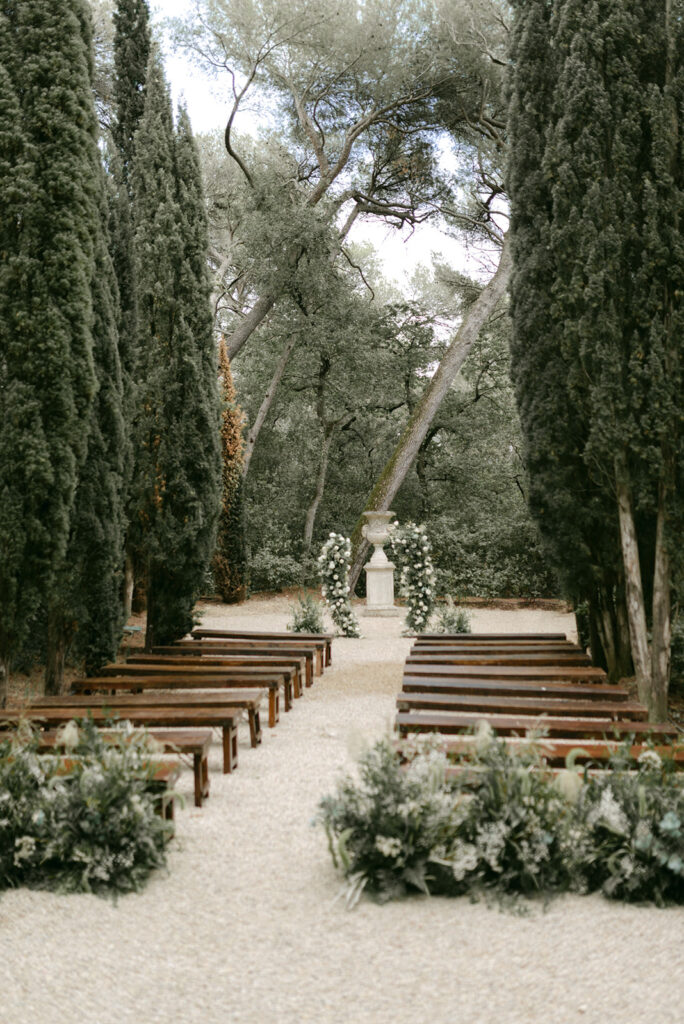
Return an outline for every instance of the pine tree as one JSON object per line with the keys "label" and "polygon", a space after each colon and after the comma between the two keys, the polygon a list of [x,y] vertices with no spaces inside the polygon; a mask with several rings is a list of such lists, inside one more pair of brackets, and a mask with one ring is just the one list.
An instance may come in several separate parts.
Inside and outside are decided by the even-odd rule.
{"label": "pine tree", "polygon": [[[514,169],[525,148],[524,119],[512,125],[513,154],[510,180],[518,264],[513,289],[517,374],[529,376],[521,406],[523,424],[533,450],[535,422],[527,413],[536,387],[548,406],[543,417],[548,449],[551,421],[577,423],[558,447],[578,464],[579,496],[557,520],[579,524],[588,543],[588,563],[623,590],[639,692],[656,720],[666,715],[669,637],[669,605],[677,524],[682,516],[681,458],[682,310],[684,259],[678,225],[683,211],[681,135],[682,58],[682,4],[627,1],[587,5],[574,0],[552,5],[540,2],[520,6],[514,56],[518,111],[543,104],[536,168],[542,186],[531,196],[523,173]],[[547,46],[529,54],[529,75],[524,70],[526,31],[546,19]],[[541,348],[558,366],[558,387],[546,389],[544,376],[531,376]],[[522,231],[535,204],[545,211],[539,243]],[[583,549],[567,544],[564,560],[571,567]],[[524,277],[535,263],[545,265],[543,278]],[[650,599],[653,642],[649,651],[646,608]],[[543,309],[536,327],[529,331],[530,309]],[[538,81],[548,69],[550,55],[556,74]],[[552,472],[544,492],[554,490]]]}
{"label": "pine tree", "polygon": [[136,273],[139,291],[142,433],[137,479],[136,547],[147,568],[147,646],[176,639],[191,627],[194,602],[204,580],[214,546],[220,495],[219,408],[206,257],[207,231],[197,157],[186,116],[181,116],[178,138],[174,131],[170,100],[158,55],[154,54],[149,64],[145,111],[137,137],[131,177],[134,197]]}
{"label": "pine tree", "polygon": [[243,513],[243,438],[244,414],[237,404],[236,395],[228,356],[222,339],[219,351],[219,378],[223,402],[221,436],[222,446],[223,489],[216,548],[213,563],[214,586],[225,603],[236,603],[244,600],[246,595],[246,560]]}
{"label": "pine tree", "polygon": [[[0,457],[0,492],[4,508],[0,548],[9,551],[9,579],[1,586],[10,603],[2,607],[3,658],[7,663],[17,642],[17,625],[26,616],[28,594],[44,595],[50,609],[59,603],[58,587],[66,549],[79,470],[86,452],[87,424],[95,387],[93,359],[91,290],[98,223],[98,167],[97,128],[91,86],[90,52],[85,30],[89,14],[82,0],[22,0],[1,6],[0,58],[14,91],[17,139],[10,176],[11,215],[8,223],[3,216],[2,347],[2,453]],[[15,159],[19,151],[27,162]]]}

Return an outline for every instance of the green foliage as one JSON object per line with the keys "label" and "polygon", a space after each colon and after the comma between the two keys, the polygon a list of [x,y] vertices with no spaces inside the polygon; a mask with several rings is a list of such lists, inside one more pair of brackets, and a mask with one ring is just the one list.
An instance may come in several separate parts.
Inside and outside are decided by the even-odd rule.
{"label": "green foliage", "polygon": [[672,625],[671,648],[671,686],[672,692],[680,696],[684,696],[684,617],[681,613],[673,619]]}
{"label": "green foliage", "polygon": [[349,592],[349,566],[351,549],[350,540],[339,534],[331,532],[321,551],[318,560],[318,566],[321,583],[322,595],[335,624],[343,636],[358,638],[360,634],[359,624],[352,610]]}
{"label": "green foliage", "polygon": [[435,621],[431,625],[431,629],[435,632],[447,634],[468,633],[472,633],[470,617],[466,609],[457,607],[452,598],[448,595],[444,605],[437,610]]}
{"label": "green foliage", "polygon": [[193,607],[214,550],[221,491],[220,409],[207,268],[207,231],[199,168],[187,114],[181,110],[177,134],[174,130],[170,100],[158,54],[153,54],[148,71],[145,110],[136,138],[136,147],[131,172],[140,347],[141,415],[138,423],[135,510],[130,540],[147,572],[147,645],[170,642],[191,629]]}
{"label": "green foliage", "polygon": [[407,602],[406,630],[411,633],[425,632],[435,602],[435,574],[431,556],[431,546],[424,527],[409,522],[400,528],[395,521],[389,537],[389,542],[393,560],[399,570],[399,592]]}
{"label": "green foliage", "polygon": [[288,631],[295,633],[321,633],[325,630],[321,604],[309,594],[298,596],[297,603],[292,606],[292,618],[287,627]]}
{"label": "green foliage", "polygon": [[147,0],[118,0],[113,19],[115,31],[114,38],[114,60],[115,72],[113,88],[113,97],[115,105],[115,119],[112,129],[113,139],[121,155],[124,180],[128,178],[134,150],[134,137],[143,116],[145,100],[145,84],[151,46],[151,38],[149,26],[149,10]]}
{"label": "green foliage", "polygon": [[155,811],[159,797],[154,794],[151,780],[154,769],[151,743],[144,733],[122,732],[115,743],[106,743],[91,721],[71,722],[62,732],[70,766],[65,772],[59,754],[37,754],[39,736],[23,725],[14,736],[0,740],[0,889],[23,885],[69,892],[75,891],[114,895],[140,889],[153,870],[165,864],[164,844],[170,827]]}
{"label": "green foliage", "polygon": [[222,448],[222,478],[223,488],[221,509],[218,526],[216,548],[213,558],[212,571],[215,586],[224,602],[231,603],[243,601],[246,595],[246,557],[244,531],[243,480],[243,437],[244,415],[237,404],[229,360],[222,341],[219,353],[219,377],[223,403],[221,432]]}
{"label": "green foliage", "polygon": [[364,889],[382,901],[414,891],[447,895],[495,893],[501,898],[601,890],[608,898],[663,903],[684,903],[684,785],[654,751],[645,752],[635,765],[623,748],[603,775],[594,778],[577,772],[571,756],[566,769],[555,778],[546,768],[535,741],[514,754],[482,724],[471,754],[457,758],[459,773],[448,775],[450,763],[434,737],[403,743],[401,753],[387,740],[380,741],[360,759],[357,778],[349,776],[320,804],[317,820],[325,828],[334,862],[348,880],[348,901],[355,904]]}

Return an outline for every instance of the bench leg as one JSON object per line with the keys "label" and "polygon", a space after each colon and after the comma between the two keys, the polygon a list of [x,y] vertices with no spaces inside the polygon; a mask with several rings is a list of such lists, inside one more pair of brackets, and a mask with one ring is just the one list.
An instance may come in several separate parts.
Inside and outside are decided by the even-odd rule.
{"label": "bench leg", "polygon": [[284,699],[284,706],[285,712],[289,712],[291,710],[293,703],[293,685],[292,680],[285,680],[283,689]]}
{"label": "bench leg", "polygon": [[313,683],[313,671],[314,669],[313,662],[314,658],[310,659],[307,658],[306,665],[306,687],[310,687]]}
{"label": "bench leg", "polygon": [[194,782],[194,802],[196,807],[201,807],[204,799],[208,797],[209,791],[208,759],[200,753],[193,753],[193,760]]}
{"label": "bench leg", "polygon": [[324,660],[323,651],[318,647],[315,652],[316,666],[315,675],[322,675],[324,670]]}
{"label": "bench leg", "polygon": [[262,737],[259,710],[257,709],[249,709],[248,713],[249,717],[250,739],[252,748],[261,743]]}
{"label": "bench leg", "polygon": [[273,729],[279,720],[279,688],[273,688],[269,690],[269,727]]}
{"label": "bench leg", "polygon": [[230,773],[237,768],[238,760],[237,735],[237,726],[233,723],[223,727],[223,773]]}

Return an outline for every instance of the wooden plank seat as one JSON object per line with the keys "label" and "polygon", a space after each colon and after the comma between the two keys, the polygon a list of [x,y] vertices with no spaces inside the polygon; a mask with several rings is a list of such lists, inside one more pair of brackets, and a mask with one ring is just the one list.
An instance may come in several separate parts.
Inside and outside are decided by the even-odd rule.
{"label": "wooden plank seat", "polygon": [[315,647],[295,646],[264,647],[257,644],[245,644],[241,641],[181,640],[168,647],[154,647],[152,653],[197,656],[221,656],[225,655],[258,659],[264,656],[271,658],[286,660],[290,658],[304,659],[306,666],[306,686],[312,686],[314,675],[318,674],[318,655]]}
{"label": "wooden plank seat", "polygon": [[506,643],[525,642],[531,641],[552,642],[567,641],[567,636],[563,633],[456,633],[451,634],[441,633],[421,633],[416,635],[416,642],[421,643],[426,641],[433,642],[462,642],[473,643],[497,641],[502,641]]}
{"label": "wooden plank seat", "polygon": [[[72,688],[82,692],[88,689],[102,691],[107,689],[106,680],[115,678],[119,680],[136,679],[164,679],[164,686],[158,681],[147,686],[139,685],[138,689],[154,688],[159,689],[198,690],[228,688],[237,690],[244,688],[252,689],[256,687],[268,690],[269,708],[269,726],[273,728],[279,719],[280,700],[279,695],[281,687],[285,690],[285,702],[289,711],[292,701],[292,675],[288,670],[269,672],[249,668],[213,666],[202,667],[168,666],[161,664],[124,664],[109,665],[102,668],[99,676],[77,680],[78,686],[72,683]],[[127,689],[133,691],[136,686],[127,687],[120,685],[108,687],[111,691]],[[92,681],[94,686],[86,685]]]}
{"label": "wooden plank seat", "polygon": [[472,678],[512,679],[551,682],[570,681],[601,682],[607,679],[606,674],[603,670],[592,666],[540,666],[460,665],[425,663],[412,663],[407,667],[416,673],[418,669],[421,676],[450,677],[462,676]]}
{"label": "wooden plank seat", "polygon": [[616,719],[642,721],[647,720],[647,708],[635,701],[623,701],[619,702],[575,699],[565,700],[549,695],[545,697],[531,696],[451,694],[422,692],[400,692],[396,702],[398,710],[407,711],[422,708],[426,709],[462,712],[478,712],[484,715],[495,714],[516,714],[566,716],[579,718],[594,717],[612,720]]}
{"label": "wooden plank seat", "polygon": [[473,679],[463,677],[447,677],[421,676],[417,670],[415,675],[406,673],[403,678],[402,689],[406,691],[420,692],[503,695],[553,697],[568,699],[625,701],[629,699],[629,691],[626,687],[615,684],[595,684],[591,683],[553,682],[548,683],[523,680]]}
{"label": "wooden plank seat", "polygon": [[[125,709],[125,715],[119,709],[115,714],[137,726],[160,727],[217,728],[222,730],[223,773],[231,773],[238,765],[237,722],[240,712],[235,708],[197,706],[163,706],[131,707]],[[38,727],[45,728],[58,727],[78,717],[90,717],[96,725],[111,726],[112,710],[101,706],[78,708],[67,706],[24,707],[20,709],[3,709],[0,713],[0,729],[4,724],[15,725],[22,720],[28,720]]]}
{"label": "wooden plank seat", "polygon": [[305,659],[288,659],[269,656],[265,658],[260,655],[248,656],[238,656],[191,653],[158,654],[154,653],[133,655],[126,660],[125,665],[161,665],[179,668],[190,668],[194,672],[198,670],[207,669],[211,671],[222,670],[256,669],[269,674],[282,672],[284,681],[283,694],[285,698],[286,711],[291,710],[293,699],[301,696],[305,680]]}
{"label": "wooden plank seat", "polygon": [[[551,766],[559,768],[565,766],[568,755],[574,752],[574,760],[576,764],[585,764],[589,762],[605,763],[623,747],[617,740],[591,740],[555,738],[544,737],[536,741],[535,745],[546,762]],[[629,746],[629,755],[635,759],[646,750],[653,749],[664,759],[672,759],[678,767],[684,768],[684,743],[650,747],[644,744],[636,743]],[[455,756],[472,752],[477,738],[471,736],[460,736],[445,739],[442,745],[447,754]],[[523,738],[510,736],[501,739],[512,752],[529,747],[529,741]]]}
{"label": "wooden plank seat", "polygon": [[455,651],[440,651],[432,648],[426,651],[420,648],[411,652],[407,658],[407,663],[418,663],[431,662],[437,664],[455,664],[466,665],[470,664],[522,666],[553,665],[563,666],[584,665],[591,665],[591,660],[585,653],[549,654],[526,653],[520,654],[503,653],[491,654],[468,654]]}
{"label": "wooden plank seat", "polygon": [[473,729],[483,718],[487,720],[493,730],[503,735],[525,735],[529,732],[544,732],[552,737],[605,738],[634,735],[645,739],[648,735],[657,738],[677,738],[677,729],[672,725],[635,721],[612,721],[594,718],[570,718],[549,716],[484,714],[480,712],[464,713],[417,711],[405,712],[399,711],[396,716],[395,723],[400,736],[404,736],[411,732],[461,733]]}
{"label": "wooden plank seat", "polygon": [[331,664],[332,659],[331,650],[332,634],[278,633],[265,634],[246,631],[239,633],[233,631],[204,629],[197,629],[192,631],[191,636],[193,640],[203,640],[234,641],[244,646],[254,645],[259,648],[277,650],[279,645],[292,646],[316,650],[317,664],[316,675],[322,674],[325,666]]}
{"label": "wooden plank seat", "polygon": [[580,645],[569,642],[545,643],[524,642],[507,644],[494,642],[477,644],[461,644],[449,642],[440,643],[436,641],[421,643],[416,640],[411,649],[411,653],[445,653],[452,652],[467,654],[584,654],[585,650]]}
{"label": "wooden plank seat", "polygon": [[[164,753],[176,753],[193,757],[194,795],[195,806],[202,806],[203,799],[207,798],[209,793],[208,755],[212,740],[212,733],[210,729],[182,729],[168,730],[152,729],[145,732],[164,747]],[[57,745],[58,731],[46,730],[39,734],[38,752],[52,751]],[[115,743],[120,741],[122,736],[126,739],[129,734],[124,734],[119,730],[104,730],[100,730],[102,738],[107,742]]]}
{"label": "wooden plank seat", "polygon": [[212,690],[162,692],[160,680],[164,677],[154,677],[151,685],[140,692],[130,692],[133,680],[128,680],[113,694],[86,693],[33,698],[26,707],[39,709],[57,706],[81,709],[108,708],[117,713],[123,718],[129,709],[162,707],[187,709],[202,708],[217,708],[237,712],[247,710],[251,746],[256,747],[262,740],[260,717],[260,705],[266,694],[265,690]]}

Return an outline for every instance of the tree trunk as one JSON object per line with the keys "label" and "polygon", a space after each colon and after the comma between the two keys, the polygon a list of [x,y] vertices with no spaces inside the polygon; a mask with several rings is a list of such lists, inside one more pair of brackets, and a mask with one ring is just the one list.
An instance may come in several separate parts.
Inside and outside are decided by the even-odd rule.
{"label": "tree trunk", "polygon": [[330,425],[325,429],[315,495],[307,511],[304,532],[304,550],[307,555],[311,547],[315,522],[318,509],[323,496],[329,460],[329,455],[334,433],[334,425]]}
{"label": "tree trunk", "polygon": [[226,348],[229,360],[233,360],[253,332],[262,322],[274,306],[278,296],[276,292],[267,292],[259,298],[248,314],[242,319],[237,327],[226,341]]}
{"label": "tree trunk", "polygon": [[659,489],[653,583],[651,665],[652,694],[654,721],[667,721],[667,712],[671,657],[671,613],[670,574],[669,558],[666,541],[666,517],[665,508],[666,500],[665,485],[661,482]]}
{"label": "tree trunk", "polygon": [[632,652],[639,698],[648,708],[650,721],[655,721],[659,710],[655,705],[652,687],[652,676],[644,598],[637,536],[634,519],[630,480],[625,452],[620,452],[615,458],[615,469],[621,546],[625,577],[625,594]]}
{"label": "tree trunk", "polygon": [[152,569],[148,562],[146,596],[146,625],[144,649],[145,653],[151,653],[155,643],[153,621],[155,596],[154,591],[154,582]]}
{"label": "tree trunk", "polygon": [[257,413],[253,426],[248,431],[243,458],[242,477],[246,478],[256,442],[262,427],[273,403],[277,389],[282,378],[288,361],[296,342],[296,335],[292,335],[288,341],[277,365],[266,393]]}
{"label": "tree trunk", "polygon": [[133,559],[129,552],[126,551],[124,569],[123,596],[123,609],[124,623],[127,623],[132,613],[133,596],[135,581],[135,577]]}
{"label": "tree trunk", "polygon": [[0,658],[0,708],[5,708],[8,694],[10,677],[10,667],[11,663],[9,658]]}
{"label": "tree trunk", "polygon": [[62,610],[51,607],[48,612],[47,641],[46,667],[45,674],[45,695],[60,696],[65,692],[64,673],[67,643],[67,632]]}
{"label": "tree trunk", "polygon": [[[512,264],[508,240],[505,239],[497,271],[470,308],[439,366],[414,410],[393,452],[362,510],[388,511],[415,458],[439,407],[479,335],[505,293],[508,283]],[[352,534],[352,556],[350,574],[350,594],[354,593],[368,549],[368,543],[362,536],[363,515],[360,517]]]}

